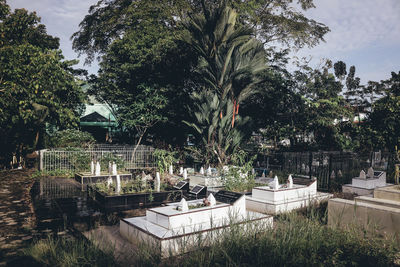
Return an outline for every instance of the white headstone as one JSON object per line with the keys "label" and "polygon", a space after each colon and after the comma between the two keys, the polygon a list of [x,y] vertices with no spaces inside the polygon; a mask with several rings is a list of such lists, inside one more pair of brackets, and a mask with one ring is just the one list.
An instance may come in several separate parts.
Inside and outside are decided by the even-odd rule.
{"label": "white headstone", "polygon": [[209,166],[207,170],[207,176],[211,176],[212,174],[211,167]]}
{"label": "white headstone", "polygon": [[362,179],[366,180],[364,179],[366,179],[366,175],[364,171],[365,170],[361,170],[360,175],[359,173],[359,178]]}
{"label": "white headstone", "polygon": [[158,172],[156,172],[155,187],[156,192],[160,192],[160,173]]}
{"label": "white headstone", "polygon": [[114,161],[112,164],[112,173],[113,175],[117,175],[117,165]]}
{"label": "white headstone", "polygon": [[180,202],[178,207],[179,207],[180,210],[185,212],[189,210],[188,205],[185,199],[183,197]]}
{"label": "white headstone", "polygon": [[303,163],[302,162],[301,169],[303,170],[307,169],[306,168],[305,164]]}
{"label": "white headstone", "polygon": [[204,170],[203,165],[200,169],[200,174],[203,175],[204,175]]}
{"label": "white headstone", "polygon": [[367,172],[367,177],[372,178],[374,177],[374,171],[372,167],[370,167]]}
{"label": "white headstone", "polygon": [[287,182],[288,188],[292,188],[293,186],[293,179],[291,173],[288,177],[288,184]]}
{"label": "white headstone", "polygon": [[207,199],[209,202],[211,207],[216,205],[216,200],[212,193],[211,192]]}
{"label": "white headstone", "polygon": [[252,168],[252,175],[255,175],[255,170],[256,169]]}
{"label": "white headstone", "polygon": [[112,178],[110,175],[107,180],[107,187],[109,188],[113,182]]}
{"label": "white headstone", "polygon": [[101,170],[100,166],[100,162],[98,162],[96,163],[95,174],[96,176],[100,176],[100,172]]}
{"label": "white headstone", "polygon": [[121,189],[121,184],[120,177],[118,174],[116,177],[116,193],[119,194]]}
{"label": "white headstone", "polygon": [[179,174],[182,175],[183,175],[183,167],[180,167]]}
{"label": "white headstone", "polygon": [[185,168],[183,172],[183,178],[186,179],[187,179],[188,173],[187,174],[187,169]]}
{"label": "white headstone", "polygon": [[333,169],[330,176],[331,179],[335,179],[336,177],[335,171]]}
{"label": "white headstone", "polygon": [[169,167],[169,174],[172,175],[173,173],[173,167],[171,164]]}
{"label": "white headstone", "polygon": [[91,174],[94,175],[95,173],[95,168],[94,163],[95,162],[91,161]]}
{"label": "white headstone", "polygon": [[272,182],[270,186],[271,186],[273,190],[278,190],[279,188],[279,181],[277,176],[275,176],[273,181]]}
{"label": "white headstone", "polygon": [[265,175],[265,170],[264,170],[261,177],[263,178],[267,177]]}
{"label": "white headstone", "polygon": [[343,177],[343,175],[341,171],[342,170],[338,170],[337,176],[339,177]]}

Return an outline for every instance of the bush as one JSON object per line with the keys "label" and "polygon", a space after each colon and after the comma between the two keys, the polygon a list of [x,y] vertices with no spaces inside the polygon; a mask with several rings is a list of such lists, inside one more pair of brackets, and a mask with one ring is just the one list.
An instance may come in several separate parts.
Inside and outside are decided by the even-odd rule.
{"label": "bush", "polygon": [[50,139],[50,143],[52,147],[62,148],[69,147],[87,148],[91,145],[95,143],[95,139],[94,138],[91,134],[87,132],[83,132],[75,129],[68,129],[70,130],[65,130],[56,132]]}

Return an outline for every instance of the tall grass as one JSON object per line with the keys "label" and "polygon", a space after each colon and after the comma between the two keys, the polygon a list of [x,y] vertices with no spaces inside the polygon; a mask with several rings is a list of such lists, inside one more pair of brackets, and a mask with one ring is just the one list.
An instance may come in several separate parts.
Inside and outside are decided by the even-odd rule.
{"label": "tall grass", "polygon": [[[194,251],[178,256],[162,259],[157,248],[144,244],[131,248],[125,252],[129,263],[122,265],[141,266],[393,266],[400,263],[400,253],[399,244],[394,240],[369,233],[365,234],[358,228],[353,231],[330,227],[326,226],[326,214],[323,207],[322,211],[314,209],[305,210],[286,214],[276,217],[273,229],[266,224],[255,227],[243,227],[243,225],[232,224],[229,230],[223,232],[220,237],[210,246],[200,246]],[[118,264],[112,258],[112,253],[104,253],[95,245],[90,245],[79,240],[74,242],[63,240],[49,239],[35,243],[26,253],[44,264],[56,266],[80,266],[84,265],[107,266]]]}
{"label": "tall grass", "polygon": [[60,237],[61,238],[49,237],[47,239],[39,240],[24,250],[25,256],[31,257],[39,263],[45,266],[117,266],[113,256],[113,249],[110,247],[107,249],[100,250],[98,246],[91,243],[84,239],[75,239]]}

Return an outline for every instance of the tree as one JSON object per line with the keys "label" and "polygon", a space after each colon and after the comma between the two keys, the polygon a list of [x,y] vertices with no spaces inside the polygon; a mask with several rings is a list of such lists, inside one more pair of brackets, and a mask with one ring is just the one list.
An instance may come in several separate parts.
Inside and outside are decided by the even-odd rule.
{"label": "tree", "polygon": [[76,127],[78,121],[80,109],[84,96],[74,76],[74,71],[72,67],[77,61],[62,61],[63,57],[58,47],[58,39],[46,34],[45,25],[39,24],[40,20],[35,13],[29,13],[23,9],[18,9],[12,12],[3,0],[0,4],[2,12],[0,23],[0,36],[5,36],[0,41],[0,110],[2,114],[0,121],[1,147],[5,148],[2,152],[9,156],[12,151],[20,154],[36,148],[40,139],[40,135],[45,131],[46,124],[51,124],[61,128]]}
{"label": "tree", "polygon": [[374,103],[372,112],[369,118],[368,125],[372,134],[372,143],[375,148],[379,144],[391,151],[393,151],[395,146],[400,146],[400,73],[391,72],[391,78],[380,83],[384,89],[385,95]]}
{"label": "tree", "polygon": [[231,156],[240,146],[251,131],[249,126],[250,118],[238,116],[236,118],[236,125],[233,129],[231,125],[231,120],[233,113],[233,103],[227,99],[225,104],[215,91],[206,90],[199,93],[194,93],[192,96],[194,105],[189,109],[193,117],[190,122],[184,121],[188,126],[193,128],[196,132],[197,138],[202,141],[198,144],[206,155],[206,162],[205,163],[216,162],[221,166],[226,165],[229,161]]}
{"label": "tree", "polygon": [[246,24],[256,31],[255,35],[265,44],[270,51],[279,52],[271,43],[278,42],[287,47],[298,48],[306,46],[312,47],[318,44],[329,30],[326,26],[306,17],[302,12],[315,7],[312,0],[299,0],[295,6],[292,0],[283,0],[279,1],[273,0],[231,0],[227,1],[203,0],[186,1],[182,0],[169,1],[165,0],[158,1],[154,0],[100,0],[97,4],[90,7],[89,13],[80,24],[80,30],[72,35],[73,47],[77,52],[86,54],[88,63],[92,61],[98,53],[103,55],[113,41],[122,37],[141,23],[149,18],[150,13],[144,11],[157,8],[157,12],[161,12],[164,14],[161,21],[171,29],[179,29],[180,21],[184,21],[189,14],[195,14],[203,12],[206,6],[215,9],[226,4],[236,9],[240,15],[240,24]]}
{"label": "tree", "polygon": [[248,26],[236,26],[237,15],[236,11],[227,6],[220,6],[222,7],[211,9],[204,7],[204,15],[193,15],[186,25],[190,35],[186,40],[200,56],[198,71],[205,85],[215,91],[220,96],[220,102],[226,102],[225,98],[229,98],[233,104],[232,121],[232,127],[234,127],[235,121],[235,117],[238,113],[240,103],[250,96],[256,93],[255,87],[261,80],[261,73],[267,69],[266,61],[266,55],[262,43],[251,37],[252,31]]}

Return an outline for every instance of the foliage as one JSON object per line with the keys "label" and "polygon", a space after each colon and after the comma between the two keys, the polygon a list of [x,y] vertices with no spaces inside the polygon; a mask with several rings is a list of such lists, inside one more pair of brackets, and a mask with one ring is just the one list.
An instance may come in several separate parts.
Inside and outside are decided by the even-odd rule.
{"label": "foliage", "polygon": [[87,132],[83,132],[75,129],[67,129],[69,130],[64,130],[56,132],[50,139],[50,143],[52,147],[59,148],[73,147],[80,148],[89,148],[92,144],[96,143],[94,138],[91,134]]}
{"label": "foliage", "polygon": [[[152,188],[147,184],[144,187],[140,179],[134,179],[136,180],[125,181],[121,181],[121,190],[119,194],[124,194],[143,193],[152,192]],[[97,183],[92,185],[95,189],[107,195],[117,195],[117,190],[116,183],[112,183],[109,187],[106,182],[102,182],[104,183]]]}
{"label": "foliage", "polygon": [[178,153],[173,151],[169,151],[160,149],[156,149],[153,153],[153,156],[157,165],[159,171],[161,175],[165,172],[168,172],[169,168],[170,165],[174,166],[174,165],[178,160]]}
{"label": "foliage", "polygon": [[24,9],[17,9],[12,13],[5,3],[0,3],[2,7],[6,6],[7,13],[3,13],[0,22],[0,36],[2,36],[0,43],[0,84],[0,111],[2,115],[0,119],[0,133],[2,137],[0,145],[3,153],[10,155],[11,151],[20,154],[36,149],[47,123],[61,128],[76,127],[81,106],[84,96],[74,76],[76,72],[72,67],[77,61],[65,61],[58,47],[58,39],[46,34],[45,25],[39,24],[40,20],[35,13],[29,13]]}
{"label": "foliage", "polygon": [[255,186],[255,174],[252,173],[253,167],[253,163],[256,157],[256,155],[251,158],[247,161],[248,155],[244,150],[240,150],[233,154],[231,159],[233,166],[228,166],[229,169],[227,173],[225,173],[223,177],[226,190],[238,192],[242,192],[249,191]]}
{"label": "foliage", "polygon": [[109,153],[102,154],[100,161],[101,169],[106,170],[108,170],[109,162],[113,163],[114,161],[117,166],[117,170],[123,170],[125,167],[126,163],[124,159],[113,153],[109,152]]}
{"label": "foliage", "polygon": [[384,89],[385,94],[384,97],[376,101],[373,106],[373,110],[370,116],[368,125],[373,133],[373,138],[372,143],[377,143],[382,145],[390,151],[393,151],[394,147],[400,145],[400,72],[398,73],[392,72],[392,77],[389,79],[381,82],[381,85]]}
{"label": "foliage", "polygon": [[235,117],[236,124],[234,128],[232,128],[233,103],[229,101],[221,103],[217,94],[207,91],[205,91],[199,94],[193,94],[194,105],[190,109],[193,116],[193,122],[183,121],[194,129],[201,143],[201,147],[205,149],[203,153],[207,156],[208,163],[213,162],[218,162],[221,166],[226,164],[230,160],[230,155],[236,151],[243,142],[247,133],[248,134],[250,119],[247,117],[243,118],[239,115]]}
{"label": "foliage", "polygon": [[[166,106],[162,113],[169,119],[151,128],[154,136],[170,143],[183,144],[188,129],[182,126],[181,121],[188,121],[187,112],[181,103],[189,103],[191,92],[201,90],[204,84],[210,85],[204,78],[213,78],[213,84],[221,83],[225,86],[219,90],[227,92],[238,112],[240,102],[255,92],[253,84],[258,80],[259,76],[248,75],[254,71],[239,66],[235,59],[240,58],[242,63],[249,59],[252,63],[246,65],[255,70],[268,57],[270,64],[285,64],[288,50],[277,48],[274,43],[279,42],[287,48],[317,45],[329,30],[326,26],[306,17],[302,12],[315,7],[312,0],[300,0],[295,4],[290,0],[278,1],[261,1],[257,0],[245,1],[236,0],[226,1],[203,0],[187,1],[182,0],[172,1],[139,0],[135,1],[117,0],[102,0],[90,7],[88,15],[81,22],[79,31],[73,34],[73,48],[81,54],[86,54],[89,63],[98,55],[101,61],[99,74],[97,78],[92,79],[94,85],[93,92],[110,104],[115,104],[110,97],[124,99],[126,95],[133,94],[139,84],[165,89]],[[253,39],[240,49],[241,46],[223,46],[215,60],[206,65],[196,63],[200,54],[193,51],[193,46],[189,46],[179,40],[187,40],[195,28],[186,27],[187,18],[204,18],[209,21],[212,14],[217,18],[220,14],[222,19],[226,18],[231,21],[236,16],[238,22],[226,31],[232,37],[231,41],[240,40],[231,34],[242,32],[237,37],[256,36],[261,43]],[[207,27],[198,30],[206,35],[197,41],[213,42],[213,30],[217,24],[193,24]],[[232,8],[230,12],[212,13],[216,10],[223,10],[224,5]],[[218,28],[215,36],[222,37],[227,36]],[[227,61],[227,68],[223,70],[223,63]],[[246,50],[245,46],[258,48]],[[212,55],[207,55],[206,59],[212,59]],[[233,125],[236,114],[232,114]],[[263,44],[268,52],[264,54]],[[220,47],[217,38],[215,44]],[[258,115],[257,111],[250,115]],[[251,33],[250,28],[256,31]],[[221,82],[216,79],[223,78]],[[251,91],[247,86],[253,87]],[[219,68],[214,71],[214,66]]]}
{"label": "foliage", "polygon": [[[179,28],[179,22],[189,15],[202,13],[207,15],[210,11],[206,7],[216,8],[227,3],[238,11],[240,15],[240,23],[250,25],[257,29],[256,35],[267,45],[277,41],[287,47],[298,48],[305,46],[311,47],[318,44],[329,30],[326,26],[306,17],[302,12],[315,7],[312,0],[301,0],[294,6],[291,0],[285,0],[277,2],[272,0],[264,1],[257,0],[245,1],[238,0],[222,1],[204,0],[186,1],[180,0],[171,2],[171,1],[140,0],[136,1],[114,0],[102,0],[90,7],[89,13],[80,24],[80,30],[72,35],[73,47],[78,53],[87,53],[88,61],[92,61],[97,53],[104,53],[115,39],[119,39],[133,28],[133,32],[137,33],[137,28],[141,27],[140,23],[161,14],[161,21],[171,29]],[[271,50],[277,49],[270,45]]]}
{"label": "foliage", "polygon": [[37,262],[43,265],[50,266],[115,266],[114,253],[112,246],[107,247],[103,246],[103,250],[97,245],[85,239],[71,239],[63,238],[49,237],[46,239],[40,240],[33,243],[27,248],[24,251],[24,255],[31,257]]}
{"label": "foliage", "polygon": [[42,171],[36,170],[36,171],[32,173],[31,177],[33,178],[50,177],[58,177],[73,178],[74,176],[74,172],[66,170],[62,170],[46,171]]}

